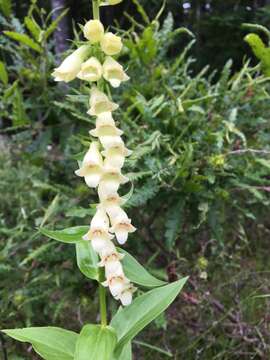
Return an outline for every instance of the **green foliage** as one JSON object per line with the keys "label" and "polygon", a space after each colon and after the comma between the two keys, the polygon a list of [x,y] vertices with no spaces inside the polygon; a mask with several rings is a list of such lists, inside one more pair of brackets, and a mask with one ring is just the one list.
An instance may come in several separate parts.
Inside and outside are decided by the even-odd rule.
{"label": "green foliage", "polygon": [[261,67],[263,72],[266,76],[270,76],[270,48],[266,48],[266,46],[258,35],[253,33],[249,33],[245,38],[245,41],[249,44],[254,54],[261,62]]}
{"label": "green foliage", "polygon": [[158,287],[166,284],[165,282],[158,279],[151,275],[135,258],[126,251],[120,248],[117,248],[119,252],[125,255],[122,261],[123,267],[126,275],[131,281],[131,282],[147,288]]}
{"label": "green foliage", "polygon": [[78,339],[79,342],[80,336],[74,332],[66,330],[60,328],[50,327],[36,327],[32,328],[31,327],[23,329],[7,330],[3,330],[4,333],[17,340],[23,342],[27,342],[31,343],[36,352],[45,360],[70,360],[74,359],[75,347]]}
{"label": "green foliage", "polygon": [[78,340],[76,344],[76,349],[75,353],[74,360],[110,360],[114,350],[117,340],[115,330],[111,327],[105,327],[97,325],[85,325],[81,331]]}
{"label": "green foliage", "polygon": [[116,330],[118,341],[116,349],[116,355],[120,355],[121,352],[124,346],[131,340],[146,326],[163,312],[173,301],[179,293],[186,282],[188,278],[184,278],[176,282],[150,291],[136,298],[130,306],[119,311],[113,318],[110,325]]}

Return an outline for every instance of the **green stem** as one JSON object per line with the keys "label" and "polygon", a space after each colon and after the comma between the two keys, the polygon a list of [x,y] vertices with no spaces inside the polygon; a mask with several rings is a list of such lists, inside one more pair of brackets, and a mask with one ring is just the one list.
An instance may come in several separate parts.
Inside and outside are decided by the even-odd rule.
{"label": "green stem", "polygon": [[99,268],[99,299],[100,309],[101,325],[105,327],[106,325],[107,327],[107,315],[106,298],[106,291],[104,287],[102,286],[101,282],[105,281],[104,270],[102,267],[100,270]]}
{"label": "green stem", "polygon": [[93,16],[93,17],[95,20],[99,20],[100,18],[99,4],[99,0],[92,0]]}
{"label": "green stem", "polygon": [[[105,288],[101,284],[105,279],[104,269],[100,268],[99,271],[99,301],[100,309],[101,325],[103,326],[107,326],[107,315],[106,296],[106,292]],[[99,4],[99,0],[92,0],[93,16],[94,20],[99,20],[100,18]]]}

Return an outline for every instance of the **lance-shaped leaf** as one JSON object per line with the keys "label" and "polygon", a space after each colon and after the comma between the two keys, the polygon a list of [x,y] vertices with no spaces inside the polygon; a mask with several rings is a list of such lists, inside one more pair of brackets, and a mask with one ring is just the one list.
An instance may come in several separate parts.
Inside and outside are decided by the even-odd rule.
{"label": "lance-shaped leaf", "polygon": [[116,334],[114,329],[110,327],[106,327],[98,325],[85,325],[81,331],[77,342],[74,360],[111,360],[112,355],[116,344],[117,340]]}
{"label": "lance-shaped leaf", "polygon": [[136,298],[131,305],[120,310],[113,318],[110,325],[116,330],[118,341],[115,353],[116,357],[120,355],[124,345],[134,338],[139,332],[159,315],[169,306],[179,293],[189,277],[185,277],[185,278],[170,284],[150,291]]}
{"label": "lance-shaped leaf", "polygon": [[86,277],[91,279],[98,280],[98,257],[96,253],[94,251],[89,241],[82,241],[77,243],[76,244],[76,250],[77,264],[80,270]]}
{"label": "lance-shaped leaf", "polygon": [[37,43],[27,35],[11,31],[4,31],[4,34],[12,39],[17,41],[22,44],[25,45],[33,50],[34,50],[37,52],[42,53],[42,49],[38,43]]}
{"label": "lance-shaped leaf", "polygon": [[121,355],[114,356],[112,360],[132,360],[132,347],[131,342],[128,342],[123,348],[120,354]]}
{"label": "lance-shaped leaf", "polygon": [[150,288],[162,286],[166,284],[167,283],[156,278],[147,271],[137,260],[126,251],[120,248],[116,249],[121,253],[125,255],[122,261],[123,266],[125,275],[131,280],[131,282],[135,283],[142,286]]}
{"label": "lance-shaped leaf", "polygon": [[9,336],[19,341],[31,343],[34,349],[43,359],[48,360],[73,360],[74,356],[76,343],[79,336],[77,333],[60,328],[54,327],[32,327],[28,328],[18,329],[13,329],[1,330]]}
{"label": "lance-shaped leaf", "polygon": [[82,237],[86,234],[89,229],[89,226],[77,226],[75,227],[67,228],[63,230],[55,230],[55,231],[44,228],[39,229],[42,234],[50,238],[64,243],[68,243],[70,244],[79,242],[83,240]]}

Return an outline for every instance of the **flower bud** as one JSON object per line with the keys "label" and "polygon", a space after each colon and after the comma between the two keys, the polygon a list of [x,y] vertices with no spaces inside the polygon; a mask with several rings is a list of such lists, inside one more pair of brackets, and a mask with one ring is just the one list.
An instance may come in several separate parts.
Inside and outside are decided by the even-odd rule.
{"label": "flower bud", "polygon": [[115,110],[119,107],[118,105],[110,101],[106,95],[95,87],[91,89],[90,104],[90,108],[88,112],[89,115],[97,116],[104,112],[111,112]]}
{"label": "flower bud", "polygon": [[111,55],[110,56],[118,54],[122,49],[123,46],[121,38],[118,36],[117,36],[110,32],[109,32],[105,34],[101,40],[101,48],[103,52],[107,55]]}
{"label": "flower bud", "polygon": [[103,65],[103,77],[110,83],[112,87],[116,88],[120,86],[121,82],[123,82],[129,80],[129,78],[124,71],[122,65],[121,65],[111,57],[109,56],[108,56],[105,61]]}
{"label": "flower bud", "polygon": [[66,58],[59,67],[55,69],[51,76],[53,76],[55,81],[60,81],[69,82],[76,78],[76,77],[80,71],[81,67],[82,64],[89,51],[89,46],[85,45],[83,45]]}
{"label": "flower bud", "polygon": [[81,69],[77,76],[79,79],[88,81],[93,82],[95,82],[99,80],[102,76],[102,66],[99,61],[94,57],[92,57],[89,59],[81,65]]}
{"label": "flower bud", "polygon": [[104,35],[104,27],[102,23],[98,20],[89,20],[85,25],[83,30],[85,38],[87,39],[93,44],[101,41],[101,40]]}

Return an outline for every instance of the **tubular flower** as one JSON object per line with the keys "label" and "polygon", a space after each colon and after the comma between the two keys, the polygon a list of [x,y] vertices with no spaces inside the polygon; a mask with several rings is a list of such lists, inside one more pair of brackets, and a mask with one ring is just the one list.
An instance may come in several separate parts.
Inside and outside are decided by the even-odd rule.
{"label": "tubular flower", "polygon": [[90,146],[90,147],[83,159],[80,169],[76,170],[75,174],[81,177],[84,177],[86,183],[89,187],[93,188],[97,187],[99,183],[103,173],[103,160],[98,148],[99,148],[99,144],[97,142],[93,142]]}
{"label": "tubular flower", "polygon": [[123,166],[125,161],[125,157],[129,156],[132,152],[125,147],[124,143],[119,143],[121,144],[113,144],[104,151],[103,150],[101,154],[105,156],[105,160],[104,165],[106,167],[110,165],[113,167],[120,168],[120,170]]}
{"label": "tubular flower", "polygon": [[101,40],[101,48],[103,52],[107,55],[111,55],[110,56],[118,54],[122,49],[123,46],[121,38],[110,32],[109,32],[105,34]]}
{"label": "tubular flower", "polygon": [[121,184],[125,184],[130,180],[122,174],[120,170],[121,169],[113,168],[104,168],[104,171],[99,183],[98,192],[99,193],[101,197],[106,197],[117,192]]}
{"label": "tubular flower", "polygon": [[112,225],[110,232],[115,233],[117,240],[119,244],[123,244],[127,241],[128,235],[128,234],[136,231],[136,229],[131,223],[131,219],[129,219],[127,215],[123,209],[119,208],[118,211],[112,212],[109,214]]}
{"label": "tubular flower", "polygon": [[69,82],[75,79],[79,72],[80,72],[82,63],[83,63],[89,51],[89,46],[85,45],[83,45],[66,58],[59,67],[55,69],[52,75],[54,77],[55,81],[60,81]]}
{"label": "tubular flower", "polygon": [[108,56],[105,61],[103,65],[103,77],[110,83],[112,87],[116,88],[120,86],[121,82],[127,81],[130,79],[129,78],[126,74],[123,69],[123,66],[113,59],[112,57]]}
{"label": "tubular flower", "polygon": [[89,40],[92,44],[100,42],[102,38],[104,35],[104,27],[102,23],[98,20],[90,20],[84,25],[84,29],[83,30],[85,38]]}
{"label": "tubular flower", "polygon": [[[108,287],[114,298],[120,301],[125,306],[129,305],[132,301],[133,294],[136,289],[125,275],[121,261],[124,255],[118,252],[113,240],[115,236],[118,244],[123,244],[127,241],[128,235],[136,230],[128,216],[122,208],[125,200],[118,195],[119,186],[130,180],[122,174],[125,158],[130,155],[131,151],[127,149],[122,138],[123,131],[117,127],[112,114],[119,106],[110,100],[106,93],[99,89],[99,80],[103,77],[113,87],[117,87],[129,79],[122,66],[110,56],[118,54],[123,46],[121,38],[110,32],[104,34],[104,27],[99,20],[89,20],[84,27],[84,36],[93,44],[99,43],[99,48],[95,47],[96,57],[87,58],[89,51],[89,45],[82,46],[68,57],[64,61],[53,73],[56,81],[70,81],[76,78],[90,82],[97,82],[97,85],[91,87],[88,114],[96,117],[95,128],[88,132],[97,140],[92,142],[81,163],[79,169],[75,171],[76,175],[83,177],[87,185],[91,188],[97,188],[99,203],[96,208],[96,212],[91,221],[88,232],[82,238],[90,242],[93,249],[98,255],[100,259],[98,265],[104,269],[105,279],[102,285]],[[104,5],[115,5],[122,0],[104,0]],[[107,56],[102,66],[100,61],[104,58],[103,51]]]}
{"label": "tubular flower", "polygon": [[99,61],[94,57],[92,57],[89,59],[81,65],[81,67],[80,71],[77,76],[79,79],[88,81],[93,82],[95,82],[99,80],[102,76],[102,66]]}
{"label": "tubular flower", "polygon": [[123,306],[127,306],[131,304],[132,300],[133,293],[137,290],[136,289],[133,285],[129,283],[123,289],[115,298],[118,300],[120,300]]}
{"label": "tubular flower", "polygon": [[95,116],[102,114],[101,113],[107,112],[111,112],[115,110],[119,107],[118,105],[110,101],[106,95],[95,87],[91,90],[90,101],[89,100],[90,108],[87,114]]}

